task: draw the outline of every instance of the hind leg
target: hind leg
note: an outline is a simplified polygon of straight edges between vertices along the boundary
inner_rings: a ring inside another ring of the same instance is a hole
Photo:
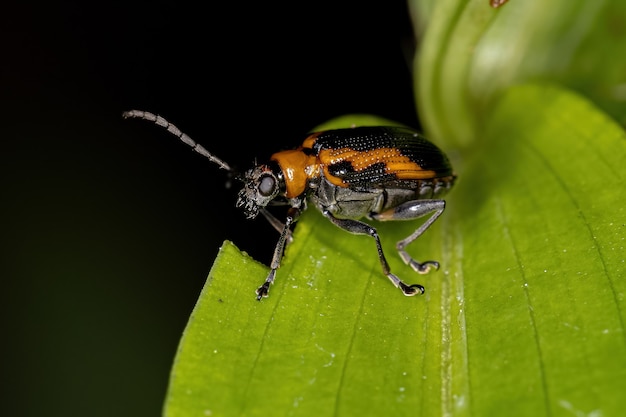
[[[414,200],[402,204],[394,208],[381,213],[370,215],[373,219],[381,221],[408,220],[416,219],[430,214],[430,217],[417,229],[410,235],[404,239],[397,242],[396,247],[400,256],[405,263],[410,266],[417,272],[423,274],[429,272],[431,267],[437,269],[439,268],[439,263],[435,261],[431,261],[419,262],[411,257],[405,250],[406,246],[410,244],[425,232],[445,210],[445,200]]]

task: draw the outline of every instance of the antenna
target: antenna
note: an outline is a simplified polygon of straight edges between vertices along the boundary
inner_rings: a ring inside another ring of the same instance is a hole
[[[180,140],[192,148],[193,150],[207,158],[221,168],[230,172],[234,172],[232,168],[225,162],[212,154],[201,145],[196,142],[174,125],[161,116],[149,112],[138,110],[131,110],[123,113],[122,116],[124,119],[135,118],[151,121],[157,125],[165,128],[169,132],[175,136]]]

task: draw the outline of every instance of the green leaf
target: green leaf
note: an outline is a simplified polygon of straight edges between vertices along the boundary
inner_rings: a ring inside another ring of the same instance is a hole
[[[447,212],[409,249],[419,260],[438,259],[443,268],[427,275],[417,275],[394,254],[394,242],[415,230],[414,222],[377,224],[392,270],[410,283],[420,282],[427,288],[424,296],[404,297],[382,274],[371,238],[349,235],[330,224],[312,208],[300,220],[268,298],[257,303],[254,292],[269,271],[225,241],[181,340],[172,373],[164,414],[168,416],[355,416],[423,416],[454,415],[497,416],[620,415],[626,406],[626,335],[625,276],[626,196],[626,144],[624,132],[590,102],[573,93],[547,85],[526,85],[509,90],[491,109],[482,140],[470,153],[452,156],[460,179],[448,198]],[[267,236],[270,245],[278,236]]]
[[[497,9],[490,7],[488,0],[411,0],[409,4],[420,41],[420,52],[416,57],[414,79],[418,91],[417,100],[422,123],[427,129],[430,137],[454,147],[470,147],[481,138],[482,128],[494,100],[510,86],[531,81],[557,82],[587,96],[621,123],[626,125],[626,3],[622,0],[553,0],[548,2],[540,0],[511,0]]]
[[[457,192],[451,197],[449,221],[457,225],[453,234],[454,261],[461,274],[457,288],[461,288],[467,362],[458,361],[460,373],[468,376],[469,382],[459,396],[469,394],[470,410],[474,415],[620,415],[626,405],[622,394],[626,388],[625,276],[626,196],[623,185],[626,175],[626,144],[624,132],[589,102],[571,93],[544,85],[513,88],[494,109],[486,133],[486,143],[465,167]]]

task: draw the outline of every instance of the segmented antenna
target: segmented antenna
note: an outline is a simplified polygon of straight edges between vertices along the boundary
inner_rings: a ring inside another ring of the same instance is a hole
[[[165,128],[169,132],[175,136],[194,150],[216,164],[221,168],[228,171],[233,172],[232,168],[228,164],[209,152],[201,145],[196,142],[174,125],[161,116],[149,112],[138,110],[131,110],[123,113],[122,117],[126,119],[131,118],[137,118],[153,122],[157,125]]]

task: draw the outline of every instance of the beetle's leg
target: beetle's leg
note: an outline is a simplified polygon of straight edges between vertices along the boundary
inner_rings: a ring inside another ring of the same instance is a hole
[[[265,208],[262,208],[260,211],[261,213],[272,226],[281,234],[284,228],[284,223],[279,220]],[[291,243],[293,239],[292,232],[289,228],[286,239],[287,243]]]
[[[271,269],[269,274],[264,283],[256,290],[257,298],[259,301],[264,297],[268,296],[270,286],[274,281],[277,269],[280,267],[280,263],[282,258],[286,242],[291,235],[290,228],[292,224],[296,222],[300,214],[301,210],[298,208],[291,207],[288,211],[286,219],[283,225],[279,239],[275,249],[270,267]]]
[[[323,210],[323,214],[334,224],[344,230],[354,234],[359,234],[368,235],[374,238],[376,243],[379,258],[383,272],[397,288],[400,288],[403,293],[408,296],[412,296],[416,294],[424,294],[424,287],[418,284],[409,285],[405,283],[396,276],[390,272],[390,269],[385,257],[383,251],[379,236],[375,228],[361,221],[350,219],[339,219],[335,217],[327,210]]]
[[[445,200],[414,200],[402,204],[394,208],[378,214],[371,214],[372,218],[380,221],[401,220],[412,220],[432,213],[432,215],[414,232],[409,236],[401,241],[397,242],[396,247],[400,256],[406,264],[410,265],[413,269],[419,273],[427,273],[431,267],[438,269],[440,264],[435,261],[426,261],[421,263],[412,258],[405,250],[406,246],[415,240],[427,230],[443,212],[445,208]]]

